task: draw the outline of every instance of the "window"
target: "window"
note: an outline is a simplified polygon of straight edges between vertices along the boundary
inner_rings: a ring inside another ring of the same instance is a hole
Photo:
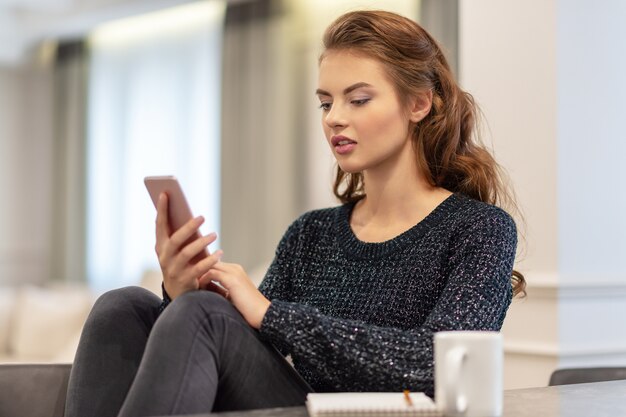
[[[206,220],[204,233],[219,231],[220,138],[220,61],[225,4],[217,1],[203,1],[107,24],[96,30],[90,38],[90,73],[88,89],[87,214],[87,272],[90,285],[100,290],[138,283],[143,272],[148,269],[159,269],[154,249],[154,227],[155,211],[143,184],[143,177],[150,175],[176,175],[181,182],[194,213],[204,215]]]

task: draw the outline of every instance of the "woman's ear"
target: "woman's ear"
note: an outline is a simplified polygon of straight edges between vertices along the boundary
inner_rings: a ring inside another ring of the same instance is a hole
[[[431,110],[432,104],[433,95],[432,90],[428,90],[418,94],[414,97],[411,103],[410,112],[410,122],[417,123],[427,116]]]

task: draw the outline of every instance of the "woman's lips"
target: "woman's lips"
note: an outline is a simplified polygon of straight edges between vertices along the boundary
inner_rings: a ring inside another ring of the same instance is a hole
[[[331,138],[331,142],[337,154],[343,155],[351,152],[356,146],[358,143],[348,138],[343,136],[334,136]]]
[[[335,150],[338,154],[343,155],[351,152],[356,146],[356,142],[349,142],[351,143],[343,144],[339,144],[335,146]]]

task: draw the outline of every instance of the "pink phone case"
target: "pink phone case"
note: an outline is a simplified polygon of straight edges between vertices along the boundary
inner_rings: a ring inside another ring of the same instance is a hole
[[[182,189],[176,177],[172,176],[149,176],[143,180],[156,209],[159,196],[164,192],[168,195],[169,223],[173,233],[194,217]],[[194,258],[194,263],[208,255],[208,251],[206,250]],[[200,237],[200,233],[198,232],[188,240],[185,245]]]

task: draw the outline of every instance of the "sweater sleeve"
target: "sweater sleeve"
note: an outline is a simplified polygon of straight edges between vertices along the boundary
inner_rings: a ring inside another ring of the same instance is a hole
[[[259,287],[260,292],[269,300],[278,299],[286,301],[290,299],[290,278],[292,275],[294,267],[293,263],[294,259],[293,255],[297,252],[298,238],[299,232],[303,218],[301,217],[292,223],[282,238],[277,247],[274,259]]]
[[[261,334],[281,350],[291,353],[296,364],[301,363],[304,368],[314,370],[317,379],[323,382],[315,389],[326,391],[397,391],[408,389],[433,395],[433,336],[435,332],[445,330],[499,330],[512,297],[510,280],[516,245],[516,230],[512,220],[505,212],[498,212],[496,216],[486,217],[475,223],[456,239],[451,251],[446,285],[437,303],[421,327],[406,330],[375,326],[359,321],[336,318],[321,314],[316,308],[275,298],[262,322]]]

